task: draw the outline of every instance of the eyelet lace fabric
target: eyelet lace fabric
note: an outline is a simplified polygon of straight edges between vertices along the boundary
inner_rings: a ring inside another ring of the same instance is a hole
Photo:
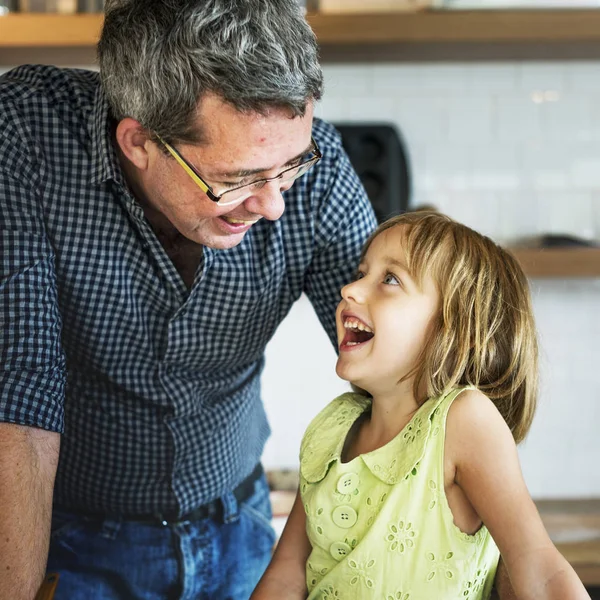
[[[456,527],[444,491],[443,455],[446,417],[451,404],[463,389],[456,389],[445,395],[425,402],[402,431],[386,445],[345,463],[340,462],[346,438],[353,424],[371,405],[370,399],[355,393],[344,394],[330,403],[310,424],[302,441],[300,466],[301,494],[307,517],[307,532],[312,548],[306,569],[309,600],[336,598],[347,600],[433,600],[464,598],[478,600],[489,598],[500,553],[485,526],[474,535],[465,534]]]

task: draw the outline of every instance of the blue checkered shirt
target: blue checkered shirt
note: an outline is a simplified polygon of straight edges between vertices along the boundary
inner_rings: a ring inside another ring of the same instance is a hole
[[[143,211],[127,188],[112,142],[112,124],[97,72],[25,65],[0,77],[0,410],[0,420],[63,433],[54,500],[60,506],[79,510],[145,514],[163,512],[183,514],[233,489],[257,464],[270,431],[261,398],[260,383],[265,347],[299,295],[306,292],[331,340],[335,339],[334,311],[341,286],[351,278],[363,241],[376,225],[372,209],[332,127],[316,119],[313,134],[323,152],[323,161],[285,193],[286,212],[277,222],[258,221],[237,247],[225,250],[205,249],[192,290],[188,290],[144,217]]]

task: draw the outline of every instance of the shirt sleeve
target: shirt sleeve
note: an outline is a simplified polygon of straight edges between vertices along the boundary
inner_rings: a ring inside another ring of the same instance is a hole
[[[362,184],[342,146],[340,137],[332,128],[321,148],[323,152],[321,172],[314,185],[314,193],[322,195],[317,204],[320,208],[315,233],[316,250],[305,280],[305,291],[315,310],[318,318],[336,349],[337,343],[335,324],[335,310],[340,300],[340,289],[352,280],[357,268],[361,250],[366,240],[377,225],[375,214]]]
[[[40,170],[36,166],[35,150],[26,141],[26,128],[19,125],[16,112],[5,104],[0,107],[0,227],[0,421],[41,428],[62,433],[64,424],[65,359],[60,340],[62,323],[59,311],[54,251],[46,235],[40,198]]]

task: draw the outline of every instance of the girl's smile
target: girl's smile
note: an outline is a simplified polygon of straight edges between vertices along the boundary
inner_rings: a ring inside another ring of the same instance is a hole
[[[368,343],[374,336],[374,332],[370,326],[366,324],[358,317],[347,311],[343,311],[341,317],[342,322],[346,332],[342,341],[339,346],[340,351],[349,351],[363,345]]]

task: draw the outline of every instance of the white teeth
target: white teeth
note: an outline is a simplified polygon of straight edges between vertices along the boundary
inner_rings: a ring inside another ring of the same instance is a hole
[[[232,224],[251,224],[255,222],[256,221],[251,220],[247,221],[246,220],[236,219],[228,217],[223,217],[224,219]]]
[[[347,318],[344,322],[344,327],[347,329],[351,329],[373,333],[372,329],[366,325],[361,321],[355,318]]]

